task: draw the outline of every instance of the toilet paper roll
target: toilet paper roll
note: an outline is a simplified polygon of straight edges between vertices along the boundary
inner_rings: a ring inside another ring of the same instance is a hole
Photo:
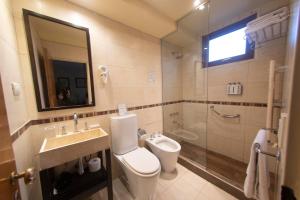
[[[96,172],[100,170],[101,168],[101,159],[97,157],[96,158],[92,158],[88,163],[89,171],[92,172]]]

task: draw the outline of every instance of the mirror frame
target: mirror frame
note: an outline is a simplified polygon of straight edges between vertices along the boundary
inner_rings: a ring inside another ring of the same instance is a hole
[[[27,42],[29,53],[30,58],[32,75],[33,79],[34,87],[35,91],[36,101],[38,112],[48,111],[55,110],[68,109],[86,107],[91,107],[95,106],[94,82],[93,77],[92,57],[91,54],[90,37],[88,28],[79,26],[69,22],[64,21],[44,15],[25,9],[23,9],[23,14],[25,26],[25,30],[27,39]],[[32,40],[29,19],[30,16],[38,17],[39,18],[53,22],[63,25],[78,29],[84,31],[85,30],[87,43],[88,57],[90,76],[91,91],[92,103],[90,104],[75,105],[69,106],[64,106],[48,108],[42,108],[38,83],[37,71],[36,70],[36,65],[34,57],[33,45]]]

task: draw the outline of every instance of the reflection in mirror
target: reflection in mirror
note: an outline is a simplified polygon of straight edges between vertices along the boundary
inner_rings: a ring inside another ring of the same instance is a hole
[[[75,26],[69,23],[38,14],[24,9],[24,17],[28,42],[30,56],[35,89],[38,109],[40,111],[70,108],[88,106],[94,106],[94,95],[92,69],[88,29]]]

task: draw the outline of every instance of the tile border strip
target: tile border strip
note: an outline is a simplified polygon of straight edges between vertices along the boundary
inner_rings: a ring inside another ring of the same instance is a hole
[[[155,107],[163,106],[180,103],[191,103],[206,104],[227,105],[242,106],[263,107],[267,107],[267,103],[262,103],[240,102],[236,102],[220,101],[216,101],[188,100],[179,100],[177,101],[171,101],[153,104],[137,106],[133,107],[128,107],[128,111],[131,111],[145,109]],[[43,124],[50,123],[65,121],[73,119],[73,115],[67,115],[65,116],[57,116],[57,117],[41,119],[31,120],[26,123],[11,135],[12,142],[15,142],[30,126]],[[99,111],[95,111],[83,113],[79,113],[78,116],[79,118],[83,118],[99,116],[112,114],[117,113],[117,109],[111,109],[113,110]]]
[[[243,106],[260,107],[267,107],[267,103],[263,103],[249,102],[237,102],[221,101],[208,101],[204,100],[206,101],[192,100],[182,100],[182,102],[189,103],[195,103],[208,104],[225,105]]]

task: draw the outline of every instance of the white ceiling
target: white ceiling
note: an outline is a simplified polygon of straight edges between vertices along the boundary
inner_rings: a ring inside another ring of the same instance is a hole
[[[193,13],[193,0],[67,0],[80,6],[88,9],[139,30],[152,35],[156,37],[161,38],[176,30],[177,29],[176,22],[181,19],[179,23],[181,27],[193,33],[193,34],[201,32],[208,28],[208,26],[215,26],[223,23],[243,14],[244,13],[267,4],[273,5],[282,4],[282,2],[288,2],[288,0],[202,0],[203,3],[209,1],[209,8],[205,11]]]
[[[209,7],[202,11],[198,10],[191,12],[186,16],[182,19],[178,21],[178,31],[174,32],[163,39],[169,42],[181,47],[187,46],[195,41],[195,40],[200,41],[198,37],[202,35],[206,34],[220,28],[239,20],[256,12],[260,15],[264,14],[271,11],[288,4],[289,0],[210,0]],[[186,37],[190,37],[189,39]]]
[[[143,1],[157,10],[165,15],[169,17],[175,21],[179,19],[188,13],[193,9],[193,0],[141,0]],[[203,0],[202,0],[203,2],[205,1]]]
[[[168,16],[174,16],[173,12],[166,13],[162,12],[154,5],[158,4],[149,4],[152,2],[149,0],[100,0],[67,0],[80,6],[88,9],[117,21],[134,28],[154,36],[160,38],[168,34],[168,33],[176,30],[176,25],[175,20]]]

